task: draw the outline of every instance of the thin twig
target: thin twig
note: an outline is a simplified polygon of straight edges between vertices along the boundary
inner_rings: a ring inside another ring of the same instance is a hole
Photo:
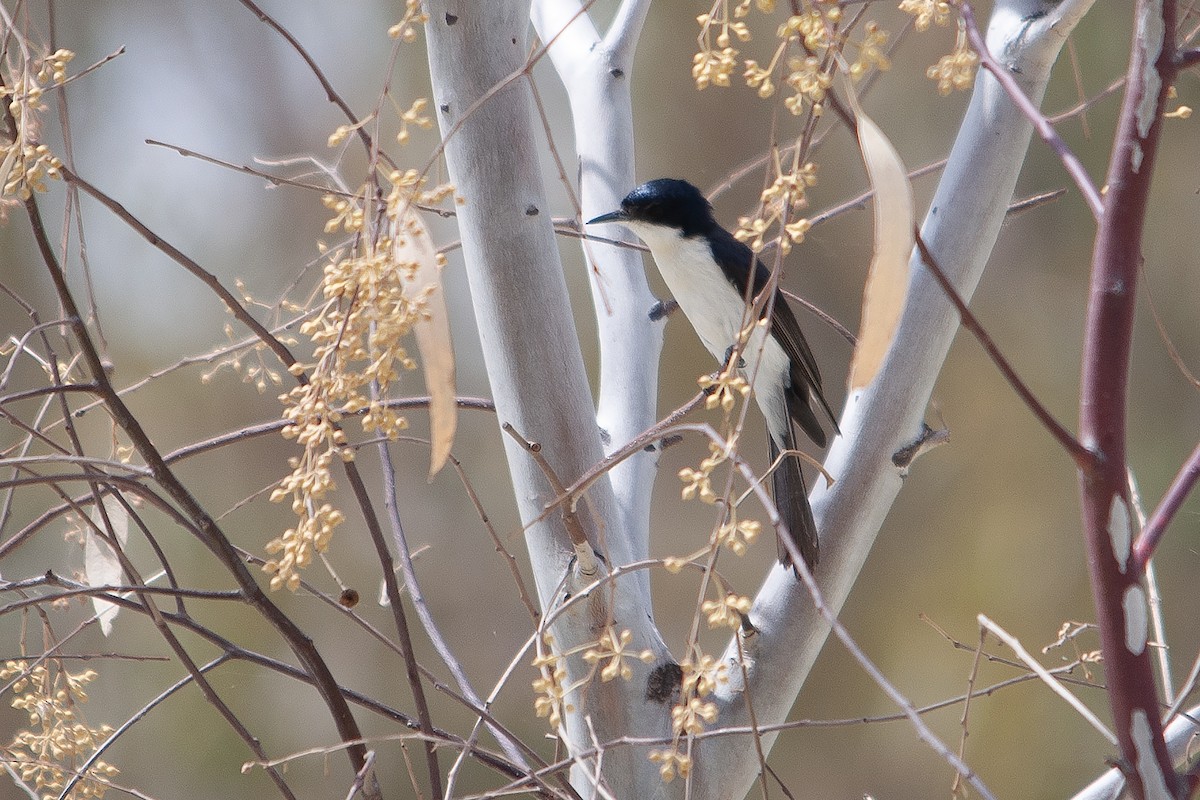
[[[915,233],[915,241],[923,262],[959,313],[962,325],[974,335],[1010,385],[1034,415],[1067,452],[1081,469],[1091,464],[1096,457],[1080,443],[1041,403],[1020,378],[958,293],[928,248],[918,229]]]
[[[1200,477],[1200,444],[1199,442],[1182,467],[1164,496],[1150,516],[1133,546],[1134,559],[1138,565],[1145,565],[1153,555],[1166,531],[1167,527],[1177,514]]]
[[[64,166],[62,172],[63,178],[98,201],[150,243],[206,285],[220,298],[232,315],[253,332],[279,359],[288,368],[297,362],[284,344],[256,319],[248,311],[234,295],[210,272],[152,231],[120,203]],[[304,384],[307,380],[301,374],[298,378]]]
[[[297,39],[285,28],[252,0],[240,0],[241,3],[264,23],[278,34],[298,54],[321,85],[329,101],[338,107],[352,124],[360,122],[349,105],[338,93],[314,59]],[[363,143],[368,155],[375,153],[376,149],[372,139],[361,125],[353,129]]]
[[[589,578],[595,575],[598,567],[587,535],[576,511],[574,503],[567,503],[562,510],[564,527],[570,539],[578,560],[578,571]],[[530,456],[541,470],[556,497],[566,497],[567,492],[557,475],[541,451],[541,444],[525,439],[508,421],[501,425],[503,431],[516,441]]]
[[[1071,693],[1064,688],[1040,663],[1029,654],[1015,637],[1008,633],[985,615],[980,614],[977,618],[981,627],[996,636],[1013,650],[1023,662],[1057,694],[1076,710],[1080,715],[1112,745],[1117,745],[1117,739],[1114,733],[1107,728],[1090,709]]]
[[[972,698],[986,639],[986,633],[981,628],[979,639],[974,654],[970,671],[967,682],[967,689],[960,719],[961,734],[958,753],[959,759],[965,759],[966,742],[969,735],[969,717]],[[951,788],[951,793],[953,797],[965,796],[965,790],[962,784],[962,776],[956,772]]]
[[[396,472],[386,441],[380,441],[378,448],[383,477],[384,504],[391,530],[393,543],[399,559],[399,567],[414,608],[429,640],[454,679],[461,694],[471,705],[480,707],[484,705],[472,687],[463,667],[438,628],[420,587],[399,509]],[[528,766],[513,734],[507,730],[488,725],[510,761],[528,770]],[[394,564],[390,561],[383,566],[386,570],[394,569]],[[389,598],[398,603],[400,598],[392,598],[389,591]]]
[[[409,687],[412,693],[422,731],[431,735],[434,728],[416,659],[412,641],[396,578],[396,567],[390,552],[365,484],[354,462],[344,462],[346,475],[361,511],[381,566],[386,594],[390,602],[390,608],[396,628]],[[440,800],[443,796],[441,775],[437,753],[433,742],[428,740],[424,743],[431,790],[434,800]]]

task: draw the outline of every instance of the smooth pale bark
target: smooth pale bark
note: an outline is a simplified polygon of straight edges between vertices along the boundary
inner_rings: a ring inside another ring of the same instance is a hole
[[[567,91],[579,167],[582,222],[617,208],[622,197],[636,184],[631,96],[633,50],[649,5],[646,0],[624,3],[606,36],[601,37],[579,4],[570,0],[535,0],[532,9],[533,26],[542,42],[551,44],[548,55]],[[600,375],[596,421],[604,435],[604,452],[611,453],[651,426],[657,419],[658,368],[665,320],[652,321],[649,312],[656,299],[649,290],[640,251],[583,241],[600,345]],[[658,447],[627,459],[608,473],[622,518],[622,531],[636,560],[648,555],[650,503],[658,456]]]
[[[429,2],[427,31],[434,95],[450,178],[466,202],[457,208],[463,255],[498,420],[540,446],[540,452],[563,485],[569,485],[604,456],[540,172],[539,149],[544,141],[527,77],[519,74],[528,54],[529,3],[491,1],[484,3]],[[527,524],[526,541],[542,609],[550,609],[588,580],[575,575],[574,554],[559,513],[534,523],[556,494],[532,457],[509,436],[505,436],[506,456],[521,519]],[[651,620],[648,581],[636,572],[595,592],[589,602],[576,603],[551,626],[558,652],[596,641],[607,627],[632,631],[632,652],[650,648],[662,661],[670,658]],[[566,720],[567,743],[574,753],[628,734],[633,719],[644,714],[643,690],[651,666],[630,658],[634,680],[595,681],[566,698],[576,709]],[[593,546],[609,565],[630,563],[634,554],[607,477],[598,481],[579,505],[579,518]],[[604,777],[617,797],[633,797],[658,774],[641,749],[617,748],[604,756]],[[572,781],[587,797],[595,765],[582,760],[572,772]],[[577,655],[567,659],[568,683],[585,676],[591,668]],[[670,711],[659,707],[657,733]]]
[[[1182,767],[1186,767],[1193,750],[1194,737],[1200,732],[1200,725],[1195,720],[1200,719],[1200,706],[1195,706],[1175,718],[1165,729],[1165,740],[1171,758]],[[1112,768],[1075,795],[1071,800],[1116,800],[1127,795],[1124,774],[1118,768]]]

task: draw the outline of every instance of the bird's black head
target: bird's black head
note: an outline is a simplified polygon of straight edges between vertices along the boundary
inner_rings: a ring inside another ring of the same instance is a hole
[[[700,190],[688,182],[678,179],[661,178],[649,181],[635,188],[622,200],[620,210],[594,219],[588,223],[621,221],[626,222],[637,222],[680,230],[685,237],[702,234],[716,225],[711,206]]]

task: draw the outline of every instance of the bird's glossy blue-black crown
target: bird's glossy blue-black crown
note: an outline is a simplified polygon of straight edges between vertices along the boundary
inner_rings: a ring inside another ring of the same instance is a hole
[[[700,190],[685,180],[663,178],[645,182],[634,189],[621,201],[621,210],[627,219],[681,230],[686,237],[704,233],[716,225],[711,206]]]

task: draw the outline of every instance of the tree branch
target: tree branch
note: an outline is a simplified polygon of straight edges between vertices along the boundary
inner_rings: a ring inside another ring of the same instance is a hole
[[[1133,546],[1133,556],[1138,569],[1143,569],[1153,555],[1167,528],[1200,478],[1200,442],[1182,467],[1166,493],[1147,521]]]
[[[987,354],[1012,388],[1038,420],[1071,457],[1080,468],[1089,467],[1095,455],[1082,446],[1068,430],[1047,410],[1019,377],[986,331],[954,288],[930,251],[919,231],[916,231],[915,240],[922,265],[932,273],[955,307],[961,318],[962,325],[975,335]]]
[[[1137,282],[1142,264],[1142,240],[1166,100],[1176,74],[1174,35],[1177,14],[1174,0],[1137,3],[1135,30],[1122,109],[1108,172],[1106,193],[1093,256],[1084,345],[1080,408],[1080,439],[1096,454],[1093,462],[1079,471],[1084,535],[1093,597],[1100,631],[1109,699],[1129,790],[1134,798],[1184,797],[1184,784],[1176,774],[1164,740],[1148,639],[1150,614],[1139,561],[1131,558],[1132,516],[1129,503],[1127,469],[1127,397]]]

